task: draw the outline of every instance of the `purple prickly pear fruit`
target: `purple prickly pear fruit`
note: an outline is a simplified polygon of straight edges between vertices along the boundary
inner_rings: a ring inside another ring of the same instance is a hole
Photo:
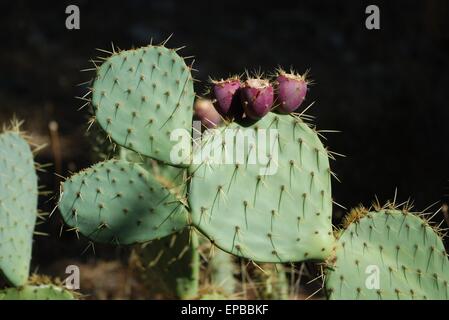
[[[212,100],[200,98],[195,101],[194,108],[194,114],[197,119],[201,121],[202,125],[206,128],[212,128],[216,127],[221,124],[222,120],[221,116],[214,107]]]
[[[279,105],[277,109],[282,113],[290,113],[298,109],[304,100],[308,89],[306,80],[304,76],[300,76],[292,74],[284,73],[280,73],[276,79],[276,103]]]
[[[237,109],[238,99],[238,91],[241,87],[241,83],[239,79],[235,77],[224,80],[218,81],[213,81],[213,93],[215,100],[215,105],[218,112],[224,116],[232,116],[235,110],[233,109]]]
[[[247,116],[252,119],[260,119],[270,111],[273,104],[274,98],[274,91],[271,85],[268,80],[260,79],[247,79],[241,89],[241,96],[244,109]]]

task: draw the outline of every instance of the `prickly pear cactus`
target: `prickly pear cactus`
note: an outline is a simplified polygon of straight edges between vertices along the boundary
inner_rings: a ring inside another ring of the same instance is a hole
[[[332,200],[331,195],[331,174],[327,151],[323,146],[316,132],[298,117],[270,113],[252,126],[245,128],[233,123],[204,139],[200,149],[195,151],[190,172],[193,177],[190,186],[189,200],[192,212],[192,222],[199,229],[215,244],[222,249],[232,254],[263,262],[287,262],[314,259],[326,259],[331,252],[334,242],[331,223]]]
[[[0,300],[74,300],[75,298],[73,294],[69,291],[63,288],[53,285],[26,285],[22,287],[4,289],[0,291]]]
[[[171,139],[171,134],[176,129],[184,129],[190,134],[192,123],[194,93],[191,69],[177,53],[175,49],[169,49],[163,46],[150,45],[139,49],[123,51],[114,53],[98,68],[92,91],[92,103],[95,113],[95,118],[108,135],[118,144],[143,155],[151,157],[166,163],[172,163],[170,153],[173,147],[178,142]]]
[[[363,208],[352,211],[349,221],[353,220],[339,237],[335,257],[329,264],[327,273],[325,286],[330,299],[396,299],[400,300],[415,299],[449,299],[448,283],[449,279],[449,263],[444,246],[440,237],[429,224],[418,216],[405,210],[400,211],[394,208],[381,208],[377,211],[369,212]]]
[[[187,224],[188,213],[182,203],[166,187],[159,183],[153,175],[142,168],[139,164],[115,159],[99,163],[71,177],[63,183],[59,207],[65,222],[79,232],[95,241],[118,244],[127,244],[150,241],[169,235],[183,229]]]
[[[131,264],[137,267],[139,276],[148,289],[149,293],[154,297],[160,295],[165,298],[171,298],[190,299],[196,296],[198,292],[200,264],[200,259],[198,249],[198,238],[195,232],[192,232],[187,228],[180,233],[137,247],[131,260]]]
[[[28,278],[30,265],[33,234],[37,216],[38,187],[32,152],[28,144],[21,136],[18,127],[0,134],[0,272],[13,286],[19,286],[25,283]]]

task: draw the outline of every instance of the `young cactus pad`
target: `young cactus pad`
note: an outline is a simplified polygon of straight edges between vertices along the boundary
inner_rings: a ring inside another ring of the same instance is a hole
[[[97,121],[110,137],[118,144],[142,154],[173,165],[170,155],[172,148],[178,141],[172,141],[171,135],[176,129],[180,130],[184,129],[188,135],[191,131],[192,124],[194,94],[191,70],[177,53],[175,49],[169,49],[162,46],[155,46],[151,45],[140,49],[117,52],[111,56],[98,68],[92,91],[92,103]]]
[[[353,211],[352,215],[364,216],[350,224],[339,237],[334,261],[330,264],[326,277],[326,290],[330,299],[383,299],[387,300],[396,299],[400,300],[413,299],[449,299],[448,283],[449,279],[449,264],[443,244],[441,239],[428,223],[417,216],[406,211],[384,209],[372,212],[362,209],[357,211]]]
[[[181,232],[143,245],[134,250],[134,263],[138,266],[140,277],[151,294],[158,295],[162,294],[164,297],[172,299],[176,298],[187,299],[195,297],[198,293],[200,265],[200,258],[198,250],[198,235],[187,227]]]
[[[332,200],[331,195],[331,174],[328,155],[316,132],[298,117],[270,113],[251,127],[244,128],[234,123],[219,129],[221,133],[211,136],[193,156],[195,165],[190,168],[192,176],[189,199],[192,211],[192,222],[198,228],[216,245],[227,252],[261,262],[288,262],[312,259],[325,259],[330,253],[334,242],[331,223]],[[215,151],[210,153],[214,156],[209,156],[208,149]],[[245,152],[239,155],[239,151]]]
[[[66,223],[94,241],[119,244],[128,244],[153,240],[163,237],[183,229],[187,224],[188,214],[181,202],[154,178],[152,174],[142,168],[137,164],[115,159],[99,163],[86,170],[74,175],[63,183],[63,189],[59,206],[62,215]]]
[[[32,152],[27,142],[22,138],[17,130],[0,133],[0,272],[12,285],[17,286],[24,284],[28,279],[31,256],[33,234],[37,216],[38,185],[35,170]]]
[[[32,285],[26,285],[26,286],[14,288],[8,288],[0,291],[0,300],[74,300],[75,298],[73,294],[69,291],[63,288],[58,287],[54,285],[40,285],[36,286]]]

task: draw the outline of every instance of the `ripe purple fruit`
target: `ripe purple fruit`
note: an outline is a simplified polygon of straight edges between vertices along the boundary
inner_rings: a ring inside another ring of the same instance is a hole
[[[304,76],[302,76],[281,72],[276,79],[276,101],[279,106],[277,109],[282,113],[290,113],[299,108],[305,98],[307,91],[307,82]]]
[[[239,79],[235,77],[224,80],[218,81],[213,81],[213,86],[212,91],[214,96],[215,102],[215,106],[217,110],[221,115],[233,118],[235,112],[238,112],[239,106],[238,92],[241,86],[241,83]]]
[[[195,101],[194,108],[194,113],[196,118],[201,121],[202,125],[207,128],[213,128],[219,126],[223,120],[221,116],[214,107],[212,100],[200,98]]]
[[[244,109],[247,116],[252,119],[260,119],[270,111],[273,104],[274,98],[274,92],[273,88],[268,80],[254,78],[246,80],[241,90],[241,96]]]

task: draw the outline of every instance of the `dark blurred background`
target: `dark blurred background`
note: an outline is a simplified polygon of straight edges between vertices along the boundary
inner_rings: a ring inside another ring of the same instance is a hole
[[[15,114],[26,121],[24,127],[37,142],[50,144],[37,157],[38,162],[56,164],[40,176],[47,190],[57,191],[59,182],[53,171],[65,176],[91,164],[92,158],[89,144],[84,134],[87,127],[87,112],[77,110],[83,103],[73,98],[84,94],[86,88],[76,85],[89,79],[93,75],[79,70],[90,67],[89,59],[102,54],[94,48],[111,49],[111,42],[122,50],[148,44],[151,38],[157,43],[174,34],[167,45],[173,47],[187,46],[181,53],[186,56],[195,55],[196,78],[202,81],[196,89],[200,93],[209,76],[217,78],[249,70],[273,71],[277,66],[292,67],[302,73],[308,69],[315,83],[308,94],[308,102],[317,101],[309,113],[315,116],[318,129],[335,129],[343,132],[328,134],[326,144],[330,149],[348,156],[332,163],[332,167],[341,180],[333,184],[334,200],[348,208],[364,203],[369,206],[375,195],[384,200],[392,198],[397,187],[399,200],[414,199],[416,209],[423,209],[435,201],[445,201],[449,190],[449,135],[447,127],[449,116],[449,2],[445,0],[409,1],[272,1],[268,3],[257,1],[148,1],[140,0],[118,1],[16,1],[0,3],[0,102],[0,123],[5,122]],[[84,240],[78,241],[74,235],[63,233],[59,240],[60,219],[57,211],[47,223],[38,229],[51,235],[37,238],[34,250],[36,267],[46,270],[58,259],[78,259],[88,242]],[[65,7],[70,4],[78,5],[81,12],[81,30],[65,29]],[[374,3],[380,7],[380,30],[367,30],[365,26],[365,7]],[[91,249],[80,257],[85,260],[117,255],[115,249],[99,247],[94,258]],[[52,146],[48,127],[51,120],[57,123],[60,146]],[[55,198],[41,197],[41,209],[51,211],[55,205]],[[344,210],[335,207],[337,220]],[[439,214],[435,219],[442,220],[445,215]]]

